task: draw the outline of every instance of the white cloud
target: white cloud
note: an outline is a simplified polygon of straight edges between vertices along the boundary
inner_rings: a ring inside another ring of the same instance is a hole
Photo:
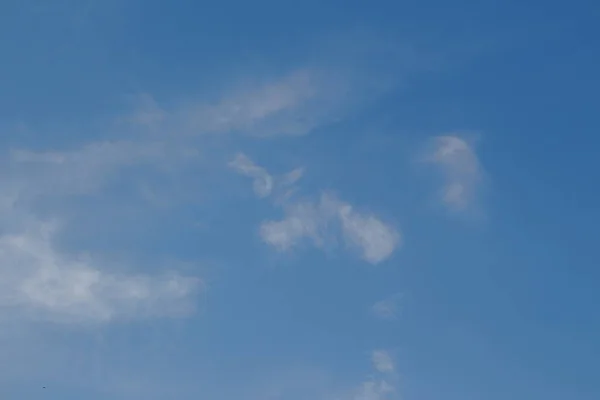
[[[385,299],[377,302],[372,306],[371,311],[376,317],[385,320],[393,320],[397,318],[399,310],[398,309],[398,303],[401,297],[401,294],[395,294]]]
[[[478,195],[483,176],[483,171],[477,156],[472,146],[464,139],[457,136],[448,135],[446,136],[439,136],[433,139],[426,156],[426,161],[434,164],[439,167],[443,175],[444,181],[444,185],[440,194],[440,200],[446,207],[453,211],[465,211],[477,205]]]
[[[108,322],[112,320],[186,314],[193,309],[193,295],[199,287],[199,281],[194,278],[187,278],[176,275],[164,276],[135,275],[110,272],[92,257],[84,254],[76,255],[64,254],[57,249],[53,241],[58,231],[56,222],[45,222],[29,219],[18,233],[7,233],[0,236],[0,262],[1,268],[0,289],[0,305],[7,312],[16,311],[19,315],[39,319],[61,322]]]
[[[363,215],[354,211],[350,205],[346,204],[341,204],[338,211],[342,224],[342,228],[345,239],[350,245],[359,249],[362,253],[363,258],[372,264],[376,264],[388,258],[400,243],[400,237],[399,233],[373,216],[369,215]]]
[[[371,215],[365,215],[353,210],[351,205],[339,200],[331,194],[323,193],[317,202],[305,201],[298,202],[285,206],[285,217],[278,221],[266,221],[261,224],[260,235],[266,243],[273,246],[280,251],[286,251],[300,244],[304,239],[308,239],[314,245],[321,248],[327,244],[335,244],[338,230],[348,246],[358,252],[364,260],[372,264],[377,264],[389,258],[394,251],[400,244],[400,234],[393,228]]]
[[[260,235],[265,242],[280,251],[286,251],[297,245],[304,238],[310,238],[315,246],[320,247],[324,246],[326,223],[328,217],[324,215],[323,210],[311,203],[299,203],[288,207],[287,216],[283,220],[277,221],[266,221],[261,224],[260,229]]]

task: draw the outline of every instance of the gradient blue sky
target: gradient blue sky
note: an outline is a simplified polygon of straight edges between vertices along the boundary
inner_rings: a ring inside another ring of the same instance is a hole
[[[128,399],[285,400],[588,400],[600,398],[600,303],[597,230],[600,225],[598,129],[600,6],[592,1],[557,2],[489,1],[305,1],[5,0],[0,3],[0,178],[0,398],[10,400]]]

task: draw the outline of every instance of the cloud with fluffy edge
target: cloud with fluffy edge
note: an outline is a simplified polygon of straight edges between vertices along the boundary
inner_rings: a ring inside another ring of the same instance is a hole
[[[288,200],[283,203],[284,217],[279,220],[267,220],[262,222],[259,229],[259,233],[264,242],[282,252],[289,251],[306,240],[318,248],[334,244],[338,241],[338,235],[345,245],[350,249],[360,254],[361,258],[371,264],[377,264],[389,258],[401,244],[401,234],[394,228],[372,215],[359,212],[350,204],[340,200],[331,193],[323,192],[317,200]],[[245,155],[238,154],[229,165],[239,173],[253,178],[255,192],[260,197],[266,197],[271,191],[273,187],[273,178],[265,169],[256,165]],[[287,175],[286,184],[290,181],[296,182],[300,177],[299,169]]]
[[[156,166],[168,160],[182,159],[179,153],[159,143],[147,142],[141,143],[120,141],[91,143],[80,148],[63,152],[57,151],[36,152],[21,150],[12,151],[8,160],[11,173],[2,179],[0,203],[0,273],[0,317],[14,317],[63,323],[103,323],[144,318],[184,316],[194,311],[197,293],[202,289],[202,281],[195,277],[185,277],[173,272],[155,274],[118,272],[123,270],[83,251],[66,251],[57,245],[60,233],[67,227],[58,215],[40,217],[37,206],[50,196],[62,198],[80,194],[97,194],[122,169],[129,166],[150,165]],[[127,266],[127,270],[138,269]]]

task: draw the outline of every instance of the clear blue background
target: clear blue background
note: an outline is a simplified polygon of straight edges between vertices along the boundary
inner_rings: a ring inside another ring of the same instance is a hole
[[[1,368],[10,370],[13,363],[25,365],[0,381],[2,399],[69,399],[140,398],[124,389],[103,388],[107,373],[117,373],[124,382],[141,382],[155,398],[193,399],[261,398],[251,389],[271,380],[292,381],[288,374],[312,382],[312,370],[324,371],[336,382],[359,382],[368,371],[368,350],[393,347],[401,376],[403,399],[545,399],[600,399],[600,334],[598,248],[600,217],[600,173],[598,124],[600,5],[591,1],[556,2],[490,1],[219,1],[3,1],[0,5],[0,146],[39,149],[60,149],[94,140],[118,137],[117,132],[103,130],[103,124],[129,107],[125,96],[146,91],[167,104],[198,95],[214,97],[231,77],[280,74],[321,56],[316,50],[324,38],[367,35],[436,55],[400,84],[339,122],[300,138],[250,139],[242,137],[225,139],[216,147],[247,151],[266,167],[293,167],[297,159],[307,165],[307,186],[336,189],[348,201],[366,206],[394,220],[405,236],[405,244],[389,262],[373,267],[346,256],[331,257],[310,249],[292,257],[273,257],[255,235],[255,221],[269,216],[252,197],[235,198],[214,181],[214,202],[171,210],[145,229],[125,228],[120,240],[100,239],[84,245],[142,253],[144,257],[172,256],[214,262],[205,303],[194,317],[178,321],[164,320],[100,327],[99,332],[60,327],[30,329],[21,342],[31,350],[43,335],[63,344],[56,350],[5,353]],[[476,150],[490,182],[482,203],[488,217],[479,223],[449,217],[427,207],[422,198],[430,187],[408,166],[418,144],[431,136],[456,131],[475,131],[481,139]],[[369,312],[370,305],[396,292],[404,293],[401,318],[393,322],[376,321]],[[210,222],[206,233],[184,226],[191,217]],[[312,395],[291,389],[284,399],[308,398]],[[34,367],[51,352],[50,361],[51,368]]]

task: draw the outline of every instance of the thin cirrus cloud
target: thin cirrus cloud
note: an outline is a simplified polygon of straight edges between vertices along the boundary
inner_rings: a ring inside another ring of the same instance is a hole
[[[436,166],[442,175],[444,183],[439,195],[439,198],[443,205],[453,212],[463,212],[477,207],[483,178],[483,170],[473,146],[465,139],[455,135],[442,135],[434,138],[430,143],[424,160]]]
[[[343,110],[345,103],[343,85],[337,86],[328,85],[326,80],[318,71],[309,69],[299,69],[271,81],[248,84],[230,91],[227,95],[215,101],[191,101],[168,109],[162,106],[149,94],[143,94],[138,97],[137,106],[133,114],[126,118],[127,122],[156,131],[188,135],[239,133],[255,136],[264,136],[285,135],[289,136],[306,134],[321,125],[335,119],[335,115]]]
[[[358,253],[362,259],[371,264],[377,264],[389,258],[401,244],[401,234],[394,228],[372,215],[359,212],[352,205],[339,199],[332,193],[324,192],[315,200],[291,200],[287,198],[281,204],[285,216],[279,220],[268,220],[261,223],[259,233],[264,242],[281,252],[289,251],[307,241],[318,248],[334,245],[341,239],[348,248]],[[273,178],[264,168],[256,166],[247,156],[238,154],[229,165],[236,171],[254,179],[255,192],[262,198],[271,193]],[[301,170],[295,170],[286,175],[276,187],[289,185],[300,179]],[[267,186],[264,182],[269,182],[269,191],[265,190]]]

